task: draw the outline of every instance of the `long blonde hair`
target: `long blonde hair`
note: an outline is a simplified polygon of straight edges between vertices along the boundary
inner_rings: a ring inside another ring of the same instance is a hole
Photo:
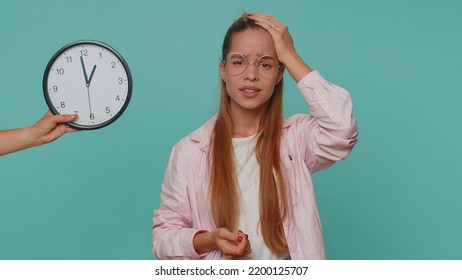
[[[259,226],[266,245],[275,253],[280,255],[288,251],[288,247],[283,226],[283,222],[287,214],[287,196],[283,176],[283,166],[280,156],[280,145],[283,119],[282,112],[282,100],[283,84],[282,79],[275,87],[264,115],[260,123],[261,132],[258,139],[255,152],[260,168],[259,205],[260,221]],[[216,227],[225,227],[235,232],[239,214],[239,195],[232,142],[233,130],[233,124],[230,111],[230,98],[227,92],[225,84],[222,80],[221,89],[220,106],[212,138],[210,185],[210,201],[212,214]],[[244,15],[235,21],[228,30],[225,36],[222,49],[222,59],[224,60],[229,52],[232,38],[234,34],[248,29],[262,29]]]

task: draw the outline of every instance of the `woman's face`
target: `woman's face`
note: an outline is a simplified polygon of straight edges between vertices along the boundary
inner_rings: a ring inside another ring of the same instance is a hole
[[[275,86],[281,81],[282,77],[283,69],[279,69],[275,75],[270,77],[266,74],[261,75],[266,66],[263,61],[259,66],[255,62],[263,56],[270,56],[274,58],[276,62],[275,68],[277,65],[277,56],[271,35],[267,31],[260,29],[247,29],[233,35],[229,54],[237,53],[242,54],[247,62],[247,66],[241,74],[230,73],[229,69],[231,61],[229,58],[225,63],[220,63],[220,73],[222,78],[226,85],[227,92],[230,97],[230,105],[232,111],[261,111],[265,110],[267,104],[274,91]]]

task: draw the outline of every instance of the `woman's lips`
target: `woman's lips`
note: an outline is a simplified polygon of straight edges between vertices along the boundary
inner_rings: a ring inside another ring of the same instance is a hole
[[[259,93],[261,90],[259,88],[250,86],[247,86],[239,88],[240,91],[245,97],[250,98],[254,97],[259,94]]]

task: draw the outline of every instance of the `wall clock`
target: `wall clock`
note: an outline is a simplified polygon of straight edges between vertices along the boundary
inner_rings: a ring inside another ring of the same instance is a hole
[[[77,41],[63,47],[51,58],[44,73],[43,86],[44,95],[48,106],[54,114],[77,114],[78,116],[69,126],[79,129],[86,130],[102,128],[112,123],[120,117],[126,108],[130,100],[132,92],[132,80],[128,66],[123,58],[116,50],[104,43],[96,41]]]

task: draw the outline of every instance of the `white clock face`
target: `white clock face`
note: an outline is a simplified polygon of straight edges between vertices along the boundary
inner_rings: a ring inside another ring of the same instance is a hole
[[[90,41],[80,41],[65,47],[54,56],[47,67],[44,78],[44,93],[49,107],[56,114],[77,114],[78,118],[70,125],[82,129],[93,129],[103,127],[111,123],[120,116],[125,109],[131,96],[131,78],[127,65],[117,52],[103,43]]]

